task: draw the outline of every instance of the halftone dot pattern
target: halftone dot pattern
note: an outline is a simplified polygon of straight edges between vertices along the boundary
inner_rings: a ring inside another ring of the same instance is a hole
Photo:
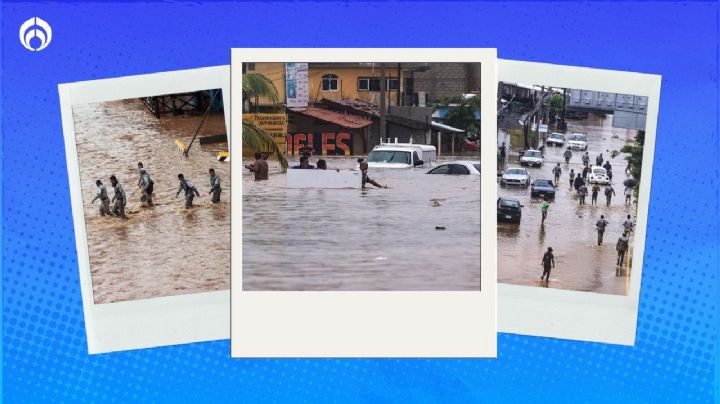
[[[301,2],[143,3],[7,3],[2,4],[3,55],[3,236],[3,397],[6,402],[277,401],[320,402],[466,402],[547,401],[707,403],[717,398],[718,306],[718,19],[718,3],[601,3],[597,2],[447,3],[430,2]],[[339,359],[230,360],[228,340],[91,356],[87,352],[57,89],[58,83],[227,64],[232,47],[496,47],[503,58],[662,74],[663,78],[636,346],[630,347],[503,334],[498,335],[498,359],[343,360]],[[54,41],[42,52],[27,52],[16,39],[19,24],[34,15],[50,22]]]

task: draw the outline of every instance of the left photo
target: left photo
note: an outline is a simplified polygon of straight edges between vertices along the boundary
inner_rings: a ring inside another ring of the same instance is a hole
[[[80,289],[82,295],[88,354],[94,354],[229,338],[229,329],[231,190],[229,120],[229,66],[211,67],[62,84],[58,86],[65,146],[68,180],[73,217]]]
[[[229,285],[230,245],[230,210],[229,206],[230,164],[227,160],[228,145],[221,88],[199,91],[85,104],[73,106],[73,116],[92,280],[94,302],[98,304],[226,289]]]

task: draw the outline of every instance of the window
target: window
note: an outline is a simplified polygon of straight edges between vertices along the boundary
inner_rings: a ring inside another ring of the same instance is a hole
[[[380,77],[358,77],[358,91],[380,91]],[[396,78],[386,78],[386,89],[395,91],[399,90],[399,80]]]
[[[462,175],[466,175],[470,174],[469,170],[466,166],[458,164],[452,164],[450,168],[450,170],[449,174]]]
[[[449,170],[450,166],[448,165],[443,165],[439,166],[430,171],[429,174],[447,174]]]
[[[385,163],[390,163],[411,164],[410,159],[410,153],[401,151],[376,150],[372,152],[368,155],[367,162]]]
[[[339,80],[337,75],[332,74],[327,74],[322,77],[322,90],[325,91],[338,91],[338,84]]]

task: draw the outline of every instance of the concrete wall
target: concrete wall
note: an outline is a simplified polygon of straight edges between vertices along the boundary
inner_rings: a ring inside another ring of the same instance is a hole
[[[471,92],[480,90],[480,76],[481,66],[477,63],[430,63],[430,69],[424,72],[415,72],[413,76],[414,78],[414,92],[418,92],[425,91],[428,95],[428,102],[441,102],[444,98],[456,96]]]

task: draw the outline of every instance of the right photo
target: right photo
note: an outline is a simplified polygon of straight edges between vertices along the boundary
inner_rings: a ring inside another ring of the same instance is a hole
[[[638,210],[637,198],[642,175],[651,175],[642,169],[648,102],[648,97],[644,96],[554,86],[551,82],[500,82],[498,83],[497,178],[498,282],[519,285],[619,295],[627,295],[630,287],[635,228]]]

